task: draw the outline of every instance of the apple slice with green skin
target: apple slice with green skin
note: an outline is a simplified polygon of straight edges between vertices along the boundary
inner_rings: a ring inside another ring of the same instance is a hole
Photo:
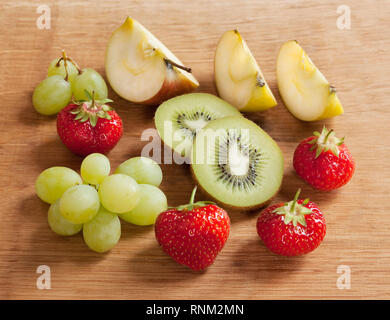
[[[220,96],[225,100],[233,105],[242,112],[262,111],[274,107],[277,103],[256,61],[248,47],[245,41],[237,30],[232,30],[224,33],[219,41],[216,49],[214,66],[215,68],[215,80],[217,89]]]
[[[191,69],[183,66],[180,60],[162,43],[149,31],[137,21],[127,16],[124,24],[114,31],[109,41],[106,52],[105,65],[106,76],[111,86],[116,93],[123,98],[129,101],[142,104],[157,105],[166,100],[174,96],[192,91],[200,85],[191,73]]]
[[[279,52],[277,60],[277,80],[280,94],[288,110],[297,118],[304,121],[314,121],[328,118],[343,114],[343,108],[336,94],[335,88],[331,86],[324,76],[297,42],[292,40],[283,44]]]

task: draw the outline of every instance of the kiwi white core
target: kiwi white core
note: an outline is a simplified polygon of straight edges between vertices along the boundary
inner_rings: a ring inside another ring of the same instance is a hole
[[[247,174],[249,170],[249,156],[243,152],[239,150],[238,144],[235,142],[229,146],[228,151],[228,163],[229,169],[232,175],[239,176],[243,176]]]
[[[197,131],[201,129],[207,125],[208,121],[207,121],[202,118],[199,118],[195,120],[190,120],[188,119],[184,120],[184,122],[188,128],[189,127],[192,131]]]

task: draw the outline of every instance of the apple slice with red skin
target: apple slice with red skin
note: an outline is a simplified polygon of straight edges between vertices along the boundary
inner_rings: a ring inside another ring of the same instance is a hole
[[[153,105],[157,105],[168,99],[178,95],[190,92],[199,86],[198,82],[192,74],[190,68],[184,67],[182,62],[162,43],[149,31],[137,21],[129,17],[127,17],[124,23],[114,31],[109,41],[106,52],[105,67],[106,75],[109,82],[114,91],[123,98],[129,101],[141,104]]]

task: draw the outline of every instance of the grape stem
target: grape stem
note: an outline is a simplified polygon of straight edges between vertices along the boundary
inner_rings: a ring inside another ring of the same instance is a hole
[[[65,81],[68,81],[69,75],[67,67],[67,58],[64,48],[62,51],[62,57],[63,55],[62,59],[63,57],[65,72],[66,72]]]
[[[79,75],[80,73],[81,75],[82,71],[78,65],[72,58],[68,57],[67,56],[67,60],[71,62],[76,68],[78,72]]]
[[[63,59],[63,57],[62,57],[60,58],[59,58],[55,66],[58,68],[59,66],[60,68],[60,63]]]
[[[72,58],[67,56],[65,51],[63,48],[62,53],[62,57],[59,58],[56,64],[57,69],[59,66],[60,68],[60,62],[63,61],[64,61],[64,65],[66,73],[66,77],[65,80],[68,80],[68,76],[67,61],[71,62],[74,65],[78,72],[79,75],[80,73],[81,75],[82,71],[78,65]]]

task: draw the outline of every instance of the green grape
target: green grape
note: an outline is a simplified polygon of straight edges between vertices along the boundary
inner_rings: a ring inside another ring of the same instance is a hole
[[[55,58],[50,64],[48,70],[48,76],[56,75],[60,75],[64,80],[66,76],[66,73],[64,65],[64,60],[61,60],[58,66],[57,67],[58,58]],[[73,82],[75,78],[78,74],[78,70],[74,64],[71,61],[67,61],[68,80],[71,84]]]
[[[158,215],[167,209],[167,199],[164,193],[158,188],[152,185],[141,184],[139,185],[140,193],[140,199],[138,203],[135,208],[128,212],[119,215],[122,219],[133,224],[145,226],[154,224]]]
[[[95,100],[102,100],[107,98],[108,92],[107,86],[104,80],[99,73],[94,70],[89,68],[83,69],[81,74],[77,75],[72,83],[72,87],[73,95],[76,100],[89,100],[89,98],[84,91],[86,90],[92,94],[93,90],[95,93]]]
[[[32,99],[33,105],[37,112],[46,115],[53,115],[57,113],[67,106],[70,101],[72,97],[72,91],[71,86],[69,82],[64,80],[61,75],[53,75],[43,80],[34,90]]]
[[[106,210],[105,208],[101,207],[99,211],[95,217],[90,221],[84,224],[83,230],[83,234],[84,240],[88,247],[92,250],[100,253],[105,252],[113,248],[118,242],[120,238],[121,234],[121,224],[119,219],[117,215]]]
[[[57,166],[56,167],[52,167],[45,170],[39,175],[35,183],[36,192],[39,198],[45,202],[52,204],[61,197],[66,190],[72,187],[77,185],[82,184],[82,180],[79,174],[73,170],[69,168]]]
[[[109,175],[110,171],[110,164],[109,160],[105,155],[98,153],[94,153],[89,155],[82,161],[81,168],[81,175],[83,179],[86,183],[95,185],[100,184],[103,179]]]
[[[140,196],[139,191],[139,187],[135,180],[127,175],[119,174],[114,174],[107,177],[103,180],[99,186],[99,192],[100,200],[103,206],[108,210],[115,213],[124,213],[129,211],[133,209],[137,204],[139,200]]]
[[[50,206],[48,213],[48,222],[51,229],[56,233],[60,235],[66,236],[70,236],[75,234],[82,230],[83,225],[81,224],[75,224],[71,223],[63,217],[60,211],[60,200],[58,200]]]
[[[143,157],[134,157],[122,163],[115,171],[115,173],[120,173],[125,174],[131,177],[136,180],[140,184],[148,184],[153,185],[158,187],[162,181],[162,171],[159,165],[153,160],[149,158]]]
[[[60,209],[62,216],[70,222],[75,224],[79,224],[84,223],[90,220],[95,216],[98,211],[100,206],[99,197],[97,192],[95,188],[87,185],[78,185],[71,188],[64,192],[60,200]]]

